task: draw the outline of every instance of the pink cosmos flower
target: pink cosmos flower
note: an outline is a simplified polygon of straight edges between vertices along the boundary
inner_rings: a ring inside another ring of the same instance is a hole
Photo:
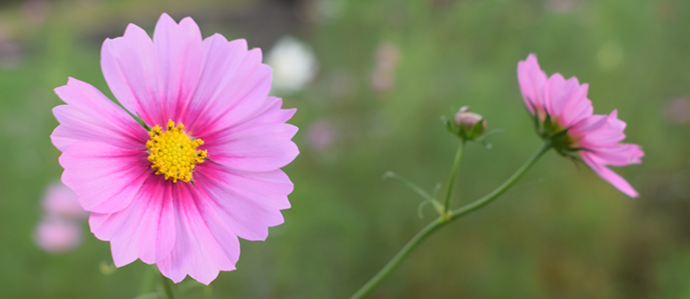
[[[52,215],[67,219],[77,220],[86,218],[88,214],[81,206],[75,193],[61,182],[56,182],[49,185],[42,200],[42,204],[45,212],[49,215]]]
[[[567,80],[560,74],[556,73],[549,78],[541,69],[534,54],[530,54],[526,60],[518,62],[518,78],[522,94],[526,105],[535,118],[543,138],[550,138],[554,141],[553,145],[556,150],[565,155],[574,152],[578,152],[586,164],[595,171],[598,175],[629,196],[637,198],[638,194],[627,181],[606,166],[624,166],[632,164],[639,164],[644,153],[638,145],[634,144],[619,143],[625,138],[624,131],[626,124],[617,118],[617,110],[613,110],[610,115],[594,115],[591,101],[587,98],[588,84],[580,84],[575,76]]]
[[[271,68],[261,63],[262,55],[259,49],[247,50],[246,40],[228,41],[219,33],[202,40],[198,25],[189,17],[177,24],[168,14],[162,14],[156,25],[152,40],[141,27],[129,23],[123,37],[106,40],[102,47],[101,67],[108,85],[124,110],[88,83],[70,77],[67,85],[56,88],[56,94],[67,103],[52,110],[60,124],[51,135],[53,144],[63,152],[59,160],[64,169],[62,181],[75,191],[83,208],[90,212],[89,224],[96,237],[110,242],[114,263],[118,268],[140,258],[145,263],[157,265],[162,274],[177,283],[187,275],[207,285],[221,272],[234,270],[240,253],[238,237],[249,240],[266,240],[269,228],[284,222],[280,210],[291,207],[287,197],[294,185],[280,168],[291,162],[298,154],[298,148],[291,140],[297,131],[296,127],[285,123],[295,113],[295,109],[281,109],[282,99],[268,96],[271,85]],[[141,123],[131,116],[138,116]]]
[[[68,220],[57,217],[47,217],[38,224],[34,232],[34,240],[39,247],[45,251],[51,253],[56,254],[68,252],[81,244],[82,238],[82,234],[81,229],[78,224],[73,221]]]
[[[335,140],[336,133],[336,129],[331,121],[327,119],[321,119],[315,121],[307,127],[306,140],[308,145],[312,148],[317,151],[323,151],[327,149],[332,145]]]
[[[49,185],[42,199],[42,203],[44,215],[34,231],[34,240],[39,247],[45,251],[51,253],[64,253],[75,248],[81,243],[82,237],[82,233],[79,224],[80,220],[85,218],[89,215],[80,205],[76,194],[66,186],[60,182],[56,182]]]

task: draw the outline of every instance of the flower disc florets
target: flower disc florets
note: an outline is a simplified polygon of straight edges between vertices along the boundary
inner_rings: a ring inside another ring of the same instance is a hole
[[[156,174],[161,174],[165,175],[165,179],[172,179],[174,183],[180,180],[187,182],[191,181],[192,177],[191,173],[196,164],[202,163],[207,155],[207,150],[196,150],[196,148],[204,143],[202,139],[192,139],[183,131],[184,126],[181,122],[176,126],[172,120],[168,120],[167,129],[164,133],[158,125],[154,126],[149,133],[151,139],[147,141],[146,146],[150,152],[148,160],[153,163],[151,168],[157,170]]]

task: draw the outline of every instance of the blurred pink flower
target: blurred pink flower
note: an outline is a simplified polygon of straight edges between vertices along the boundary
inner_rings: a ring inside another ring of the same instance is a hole
[[[23,55],[22,47],[19,44],[8,39],[0,39],[0,68],[5,69],[13,69],[19,67],[22,61]]]
[[[87,217],[88,213],[81,206],[75,193],[71,189],[60,182],[56,182],[48,186],[42,200],[43,207],[46,213],[50,215],[54,215],[69,219],[82,219]]]
[[[680,97],[667,102],[664,106],[663,113],[667,121],[674,124],[685,124],[690,123],[690,99],[684,97]]]
[[[555,128],[549,130],[555,133],[567,130],[567,135],[560,139],[560,143],[555,143],[553,147],[566,156],[569,152],[577,151],[587,165],[595,171],[598,175],[629,196],[637,198],[638,194],[627,181],[605,166],[624,166],[632,164],[639,164],[644,153],[638,145],[619,143],[625,138],[624,131],[626,124],[617,118],[617,110],[613,110],[610,115],[593,115],[593,108],[591,102],[587,97],[588,84],[580,84],[575,77],[565,80],[561,74],[557,73],[549,77],[542,71],[534,54],[530,54],[526,60],[518,62],[518,78],[521,90],[525,103],[532,114],[536,114],[543,126],[548,117]],[[552,136],[542,136],[548,138]]]
[[[573,10],[576,6],[578,1],[576,0],[548,0],[546,4],[548,8],[555,12],[569,12]]]
[[[314,150],[318,151],[322,151],[328,148],[334,141],[336,132],[334,127],[332,123],[328,120],[324,119],[320,119],[315,121],[307,127],[307,142]]]
[[[298,128],[285,122],[295,113],[295,109],[281,109],[282,99],[268,96],[271,85],[271,68],[263,63],[260,49],[247,50],[246,40],[227,41],[220,33],[202,40],[198,25],[190,18],[185,18],[178,24],[165,13],[157,22],[152,40],[144,30],[131,23],[122,37],[105,40],[102,49],[101,66],[108,86],[126,111],[89,84],[70,77],[67,85],[56,88],[56,94],[67,103],[52,110],[60,124],[51,135],[53,144],[62,151],[59,163],[64,167],[63,182],[77,193],[81,205],[90,213],[89,224],[96,237],[110,242],[114,264],[120,267],[139,259],[148,264],[156,263],[161,273],[175,282],[180,282],[188,275],[205,285],[211,283],[221,271],[234,270],[240,253],[239,237],[249,240],[265,240],[270,226],[281,224],[283,220],[280,210],[291,207],[287,197],[294,185],[280,168],[291,162],[299,153],[292,139]],[[129,114],[141,117],[142,126]]]
[[[370,75],[370,83],[373,89],[378,92],[383,93],[390,91],[394,86],[394,81],[395,70],[400,60],[400,53],[397,47],[391,43],[385,43],[377,48],[375,55],[375,66]]]
[[[29,21],[34,25],[41,25],[47,20],[51,8],[49,3],[45,0],[26,0],[22,5],[22,9],[24,13],[25,19]]]
[[[381,45],[377,49],[375,54],[376,68],[383,70],[391,70],[395,69],[400,60],[400,52],[396,46],[390,42],[386,42]]]
[[[40,222],[37,226],[34,233],[34,240],[39,247],[49,253],[64,253],[73,249],[80,245],[82,240],[82,234],[81,229],[78,224],[73,221],[63,219],[59,217],[47,217]]]

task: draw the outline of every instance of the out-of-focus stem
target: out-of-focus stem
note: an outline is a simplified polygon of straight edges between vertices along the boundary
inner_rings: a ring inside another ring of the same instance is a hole
[[[552,147],[551,141],[547,139],[544,143],[516,172],[497,188],[485,196],[465,206],[442,215],[419,231],[412,239],[407,242],[403,248],[380,270],[354,294],[349,299],[363,298],[376,288],[394,269],[398,267],[405,258],[424,240],[432,233],[452,220],[460,218],[473,212],[488,204],[507,190],[545,153]],[[451,182],[448,189],[450,194],[456,169],[460,159],[463,145],[461,143],[451,175]],[[448,207],[448,197],[445,206]]]
[[[354,294],[349,299],[362,298],[368,294],[379,285],[381,281],[389,275],[394,269],[398,267],[402,260],[406,258],[420,243],[434,231],[447,222],[441,217],[439,217],[421,230],[410,240],[404,246],[388,263]]]
[[[446,195],[444,202],[444,208],[443,212],[444,212],[442,216],[446,216],[450,208],[450,199],[452,194],[453,186],[455,181],[458,168],[461,160],[465,142],[464,138],[460,143],[456,152],[453,166],[451,171],[447,190]]]
[[[451,219],[455,219],[472,212],[484,206],[494,200],[508,189],[545,153],[550,149],[552,145],[550,140],[547,138],[540,148],[507,180],[497,188],[490,193],[475,201],[451,212]]]

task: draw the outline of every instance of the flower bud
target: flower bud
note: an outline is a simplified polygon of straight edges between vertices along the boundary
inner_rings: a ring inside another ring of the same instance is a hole
[[[455,114],[454,119],[455,123],[460,129],[460,137],[467,140],[471,140],[478,136],[482,134],[486,128],[487,124],[481,115],[471,112],[469,106],[464,106]]]

